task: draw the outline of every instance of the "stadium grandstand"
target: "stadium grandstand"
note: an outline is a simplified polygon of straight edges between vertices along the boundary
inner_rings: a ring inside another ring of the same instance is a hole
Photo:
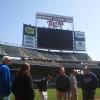
[[[96,74],[100,81],[100,61],[93,61],[91,57],[85,52],[85,37],[84,32],[77,31],[71,30],[66,30],[62,29],[63,24],[64,25],[63,21],[68,22],[72,24],[73,26],[73,18],[71,17],[61,16],[49,14],[44,14],[38,13],[36,17],[37,18],[49,20],[49,25],[48,23],[49,28],[40,27],[23,24],[23,35],[22,46],[9,45],[8,42],[6,43],[5,44],[0,42],[0,64],[1,62],[2,56],[7,55],[11,57],[12,57],[12,64],[10,65],[11,73],[12,71],[12,76],[14,76],[14,74],[21,66],[24,62],[30,63],[32,68],[32,73],[33,79],[37,79],[42,77],[48,74],[51,74],[53,77],[53,79],[50,84],[54,86],[55,82],[55,78],[57,74],[57,68],[62,66],[65,67],[66,73],[68,76],[73,68],[77,69],[78,73],[79,73],[83,72],[80,70],[85,66],[83,65],[88,65]],[[55,19],[51,21],[52,18],[54,18]],[[59,28],[61,29],[56,29]]]
[[[0,63],[1,61],[2,56],[6,55],[10,55],[8,56],[12,57],[12,63],[10,67],[11,71],[16,70],[22,66],[20,65],[24,62],[27,62],[31,64],[32,68],[32,75],[34,79],[40,78],[44,76],[49,73],[50,74],[55,77],[56,77],[57,72],[57,68],[63,66],[65,67],[67,75],[68,74],[70,74],[71,70],[74,68],[79,69],[79,72],[81,68],[82,70],[82,66],[86,65],[90,65],[88,66],[91,67],[92,70],[96,73],[100,80],[100,74],[99,76],[100,70],[100,62],[98,61],[93,61],[90,56],[86,53],[77,53],[59,52],[47,51],[36,49],[32,49],[20,47],[7,45],[3,44],[0,44]]]

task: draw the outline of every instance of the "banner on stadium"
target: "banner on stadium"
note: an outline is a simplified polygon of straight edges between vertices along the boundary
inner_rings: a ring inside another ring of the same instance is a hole
[[[73,21],[73,17],[67,16],[58,15],[54,14],[44,13],[36,13],[36,21],[35,22],[36,26],[39,25],[38,27],[41,27],[39,26],[44,27],[55,29],[65,29],[65,28],[73,30],[74,25]],[[42,24],[40,23],[43,22]]]
[[[37,31],[36,27],[29,25],[23,24],[23,37],[22,46],[27,47],[36,47],[36,35]]]
[[[59,21],[66,22],[73,23],[73,17],[65,16],[53,14],[43,13],[36,13],[36,18],[39,19],[44,19],[48,20]]]
[[[85,45],[85,33],[84,32],[76,31],[74,33],[74,47],[75,51],[85,51],[86,50]]]

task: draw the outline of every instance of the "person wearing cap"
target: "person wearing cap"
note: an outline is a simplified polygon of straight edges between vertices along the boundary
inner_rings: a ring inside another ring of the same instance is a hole
[[[10,70],[8,65],[12,64],[11,63],[11,58],[8,56],[3,56],[2,60],[2,64],[0,64],[0,100],[10,100],[11,87],[11,83]]]
[[[86,65],[83,69],[83,74],[81,80],[81,86],[82,90],[83,100],[94,100],[95,92],[96,89],[98,84],[98,80],[96,74],[95,74],[92,72],[91,71],[89,67],[87,66]]]
[[[78,92],[77,94],[77,82],[76,78],[77,72],[74,68],[71,72],[69,79],[70,79],[70,100],[77,100],[78,99],[77,96]]]

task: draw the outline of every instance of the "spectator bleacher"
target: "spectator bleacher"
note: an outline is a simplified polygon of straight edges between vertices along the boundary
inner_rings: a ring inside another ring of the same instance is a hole
[[[27,62],[28,62],[32,65],[44,66],[48,66],[55,67],[64,66],[68,68],[76,67],[79,68],[81,67],[81,62],[88,61],[86,62],[91,61],[90,64],[92,61],[92,60],[90,56],[86,53],[78,53],[72,52],[74,53],[62,52],[55,52],[47,51],[36,49],[32,49],[20,47],[12,46],[8,45],[0,44],[0,57],[2,57],[4,55],[8,55],[12,57],[14,57],[27,58]],[[18,62],[15,60],[14,59],[13,63],[23,63],[23,61],[18,61]],[[91,64],[91,67],[97,67],[99,66],[95,64]],[[23,60],[22,58],[21,60]],[[26,62],[26,59],[25,60]],[[75,63],[76,62],[78,63]]]
[[[69,74],[70,74],[72,68],[80,68],[78,69],[82,68],[83,64],[81,63],[87,64],[92,68],[96,69],[92,71],[95,71],[96,72],[100,80],[99,74],[100,70],[100,61],[99,64],[93,63],[91,57],[86,53],[78,53],[72,52],[74,53],[70,52],[72,53],[66,52],[56,52],[46,51],[38,49],[32,49],[20,47],[12,46],[8,45],[0,44],[0,62],[1,64],[1,59],[3,55],[8,55],[12,57],[19,57],[22,59],[18,60],[14,60],[12,61],[12,65],[9,67],[12,69],[17,69],[22,66],[20,65],[24,62],[27,62],[31,64],[32,68],[32,75],[34,79],[36,78],[40,78],[49,73],[50,73],[54,76],[54,80],[53,81],[55,80],[55,74],[57,74],[57,67],[59,67],[64,66],[66,70],[66,73]],[[53,85],[52,83],[51,85]]]
[[[53,64],[56,60],[56,62],[60,62],[61,60],[61,62],[66,61],[76,61],[83,60],[92,61],[92,60],[87,53],[69,53],[65,52],[67,53],[63,52],[65,53],[61,52],[55,52],[45,51],[37,49],[31,49],[20,47],[13,46],[0,44],[0,55],[8,55],[14,57],[21,57],[30,58],[41,61],[45,60],[46,61],[44,62],[49,61],[52,63],[53,61]]]
[[[19,57],[21,55],[19,51],[18,47],[6,45],[0,44],[0,54],[3,55],[8,55],[14,57]]]

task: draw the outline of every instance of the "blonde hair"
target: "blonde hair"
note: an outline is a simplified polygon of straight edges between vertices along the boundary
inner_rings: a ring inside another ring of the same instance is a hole
[[[10,60],[12,59],[8,56],[3,56],[2,61],[3,62],[6,60]]]

